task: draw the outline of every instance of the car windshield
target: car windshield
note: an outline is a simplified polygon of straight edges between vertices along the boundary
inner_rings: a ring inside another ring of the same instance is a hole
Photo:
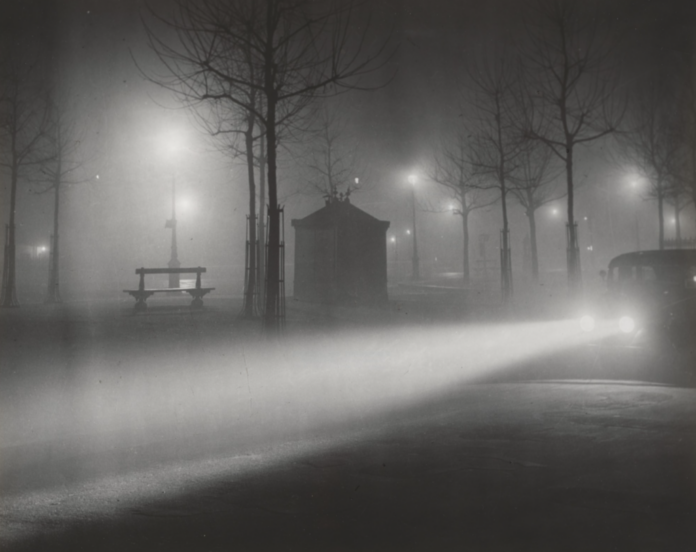
[[[642,284],[651,285],[660,284],[672,286],[677,285],[681,286],[692,275],[696,274],[696,266],[683,265],[679,264],[642,264],[640,265],[622,265],[612,268],[609,275],[609,283],[621,286],[628,285],[638,285]]]

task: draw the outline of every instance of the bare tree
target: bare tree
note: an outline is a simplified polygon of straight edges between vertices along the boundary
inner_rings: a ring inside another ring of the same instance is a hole
[[[178,0],[169,15],[163,16],[151,9],[150,13],[156,22],[164,23],[175,36],[175,45],[170,45],[166,32],[161,37],[146,21],[145,25],[150,45],[164,68],[164,73],[142,70],[151,81],[173,92],[178,100],[190,109],[201,128],[216,140],[218,150],[233,158],[241,156],[246,162],[249,202],[246,244],[246,269],[244,285],[244,303],[242,315],[250,319],[257,313],[257,292],[259,281],[257,273],[259,252],[256,198],[256,143],[264,133],[260,120],[262,76],[254,59],[250,43],[236,43],[229,28],[237,14],[222,1],[207,1],[194,4]],[[242,81],[238,83],[226,81],[225,76]],[[233,96],[236,101],[228,101],[227,96]]]
[[[38,194],[54,192],[53,233],[51,238],[50,257],[46,303],[60,303],[62,300],[60,292],[60,216],[61,194],[66,187],[88,181],[80,173],[84,166],[83,159],[79,159],[79,153],[84,142],[83,135],[77,131],[75,119],[64,107],[64,102],[56,101],[56,94],[51,94],[48,100],[49,114],[41,156],[43,160],[39,166],[38,174],[30,176],[30,180],[36,180],[45,186]]]
[[[679,110],[681,114],[680,129],[680,158],[677,177],[679,187],[687,188],[691,196],[691,202],[696,204],[696,72],[693,71],[693,67],[696,62],[696,56],[691,54],[682,62],[685,67],[681,72],[684,76],[680,85],[681,96],[678,100]]]
[[[575,192],[575,159],[576,147],[594,142],[616,131],[621,121],[625,107],[620,102],[618,72],[613,56],[616,52],[614,39],[610,29],[602,27],[603,19],[596,14],[582,10],[582,2],[569,0],[541,0],[530,14],[527,34],[529,42],[524,59],[526,85],[523,97],[527,100],[525,135],[529,138],[542,141],[565,165],[567,197],[568,260],[568,276],[571,293],[577,293],[581,287],[581,270],[574,210]]]
[[[337,104],[331,99],[325,99],[319,105],[313,118],[305,148],[309,171],[308,184],[309,193],[321,195],[328,198],[336,197],[340,194],[349,195],[360,188],[360,170],[358,166],[358,149],[350,134],[348,123],[350,111],[345,101]]]
[[[547,203],[558,200],[563,194],[558,193],[554,184],[559,172],[552,167],[553,155],[551,151],[540,143],[528,142],[523,147],[518,158],[517,167],[511,178],[514,183],[510,190],[523,208],[529,223],[532,277],[536,284],[539,280],[539,268],[538,245],[536,222],[536,211]]]
[[[663,250],[665,239],[665,210],[664,205],[676,181],[675,176],[678,170],[679,155],[681,151],[677,127],[681,115],[676,108],[675,98],[670,89],[661,79],[654,78],[642,85],[632,98],[629,119],[630,128],[618,135],[624,148],[624,154],[649,182],[650,187],[647,196],[655,199],[657,203],[659,226],[659,248]]]
[[[665,202],[673,208],[675,231],[675,246],[680,247],[682,242],[681,223],[681,215],[683,210],[693,203],[691,194],[689,189],[682,185],[675,185],[670,187],[665,197]]]
[[[446,191],[457,204],[456,208],[452,209],[452,213],[461,217],[462,226],[463,284],[467,285],[470,281],[470,247],[469,216],[476,210],[491,205],[496,199],[489,196],[481,187],[478,179],[470,162],[470,145],[464,133],[460,131],[451,139],[443,140],[440,150],[434,157],[433,164],[429,177]]]
[[[204,106],[196,103],[199,99],[188,93],[181,98],[192,103],[191,107],[201,127],[216,140],[218,150],[233,158],[242,157],[246,163],[249,204],[248,210],[246,266],[247,270],[245,275],[243,317],[252,319],[257,313],[257,295],[259,288],[259,263],[261,257],[259,243],[259,226],[263,217],[262,211],[257,218],[256,196],[257,198],[256,170],[264,171],[256,152],[258,143],[263,139],[263,130],[256,115],[256,109],[260,96],[256,89],[250,88],[247,92],[247,101],[250,109],[243,110],[238,106],[219,101],[205,102]],[[259,211],[264,208],[262,200],[259,206]],[[249,70],[253,72],[253,67],[249,65]]]
[[[368,26],[353,26],[354,7],[351,1],[317,3],[306,0],[203,0],[194,4],[178,0],[179,17],[159,19],[176,35],[176,46],[150,32],[150,44],[167,70],[158,82],[178,90],[186,89],[201,101],[223,102],[254,114],[265,130],[268,195],[268,253],[264,321],[267,327],[276,327],[283,315],[281,284],[282,277],[281,206],[278,201],[277,154],[281,135],[278,131],[298,118],[315,98],[335,93],[337,89],[358,87],[358,78],[381,67],[387,41],[368,52]],[[260,94],[261,101],[254,105],[249,102],[249,91]]]
[[[679,118],[675,119],[676,135],[672,135],[672,142],[677,150],[669,167],[668,185],[664,197],[664,202],[670,205],[673,209],[675,229],[675,246],[680,247],[682,243],[681,224],[682,212],[691,205],[695,205],[692,184],[691,144],[684,133],[684,126],[688,126],[688,116],[686,124]]]
[[[468,72],[471,83],[470,102],[475,114],[471,119],[471,138],[470,154],[471,164],[477,174],[483,177],[484,187],[498,190],[503,226],[501,234],[501,285],[504,302],[511,299],[513,289],[509,234],[508,197],[510,190],[510,177],[515,167],[516,160],[520,150],[520,141],[516,93],[518,89],[517,74],[513,62],[505,48],[494,49],[491,57],[480,59]]]
[[[28,62],[25,56],[20,55],[15,51],[10,50],[0,62],[0,169],[9,174],[10,188],[9,221],[6,230],[2,285],[0,307],[12,307],[19,306],[16,288],[16,216],[17,194],[19,182],[26,176],[27,171],[44,161],[42,148],[48,125],[48,108],[40,68],[36,62]]]

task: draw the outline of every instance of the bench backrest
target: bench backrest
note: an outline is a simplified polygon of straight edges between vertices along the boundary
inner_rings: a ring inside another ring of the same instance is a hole
[[[173,274],[196,273],[196,289],[201,289],[201,273],[206,273],[206,267],[184,268],[158,268],[148,269],[143,267],[135,270],[136,274],[140,276],[139,285],[139,290],[144,291],[144,278],[145,274]]]
[[[152,268],[148,269],[143,267],[135,270],[136,275],[153,274],[172,274],[195,273],[199,274],[207,272],[205,267],[185,268]]]

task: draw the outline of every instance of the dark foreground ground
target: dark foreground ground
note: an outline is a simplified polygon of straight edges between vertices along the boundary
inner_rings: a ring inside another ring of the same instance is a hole
[[[274,340],[259,334],[256,323],[237,320],[235,300],[211,299],[205,312],[191,314],[174,301],[156,303],[146,315],[132,317],[128,302],[29,307],[0,313],[0,550],[186,550],[470,550],[474,551],[545,550],[691,551],[696,549],[696,406],[691,353],[666,347],[622,349],[592,347],[563,321],[509,319],[486,308],[462,314],[453,298],[423,298],[411,293],[394,302],[390,309],[319,309],[290,303],[286,335]]]

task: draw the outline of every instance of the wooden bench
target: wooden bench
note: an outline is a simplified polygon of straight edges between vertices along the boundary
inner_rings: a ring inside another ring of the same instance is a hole
[[[202,308],[203,304],[203,296],[216,288],[209,287],[201,287],[201,274],[206,272],[206,268],[202,267],[188,268],[154,268],[148,269],[143,267],[135,270],[135,273],[140,276],[139,287],[137,290],[122,290],[132,296],[136,299],[135,311],[142,311],[147,309],[146,299],[156,293],[163,292],[187,292],[193,299],[191,305],[192,308]],[[196,284],[194,288],[145,288],[145,274],[187,274],[190,273],[196,273]]]

